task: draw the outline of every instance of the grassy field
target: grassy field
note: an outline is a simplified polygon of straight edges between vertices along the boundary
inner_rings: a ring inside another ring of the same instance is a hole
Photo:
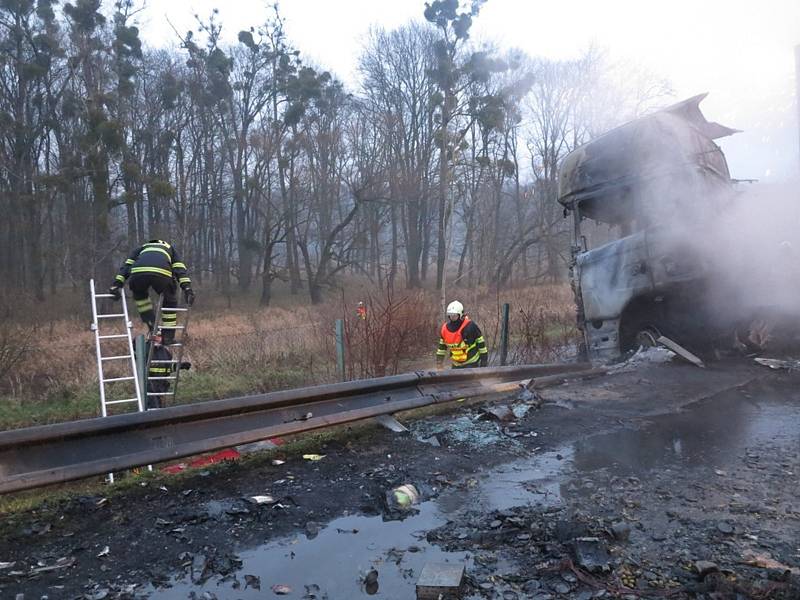
[[[352,290],[347,297],[315,307],[293,304],[291,298],[282,298],[275,306],[259,308],[248,298],[231,299],[203,296],[193,312],[185,360],[192,361],[192,369],[181,376],[177,403],[194,402],[289,388],[337,380],[333,326],[337,318],[345,319],[347,378],[378,376],[432,365],[441,319],[441,303],[437,294],[429,292],[397,292],[391,295],[362,288]],[[93,336],[89,329],[89,306],[82,307],[79,298],[67,298],[61,305],[69,308],[67,314],[40,306],[31,308],[37,325],[32,336],[30,326],[11,316],[0,325],[0,430],[98,416],[99,398]],[[463,301],[469,315],[479,324],[489,345],[493,363],[497,362],[501,305],[507,301],[511,306],[511,338],[509,358],[512,363],[542,362],[564,358],[576,339],[571,291],[565,285],[511,290],[500,295],[482,291],[454,291],[451,296]],[[368,317],[365,322],[357,318],[354,307],[359,300],[367,303]],[[137,321],[139,332],[145,328]]]

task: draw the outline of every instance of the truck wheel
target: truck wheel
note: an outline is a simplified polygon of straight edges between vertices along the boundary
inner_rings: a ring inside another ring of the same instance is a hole
[[[642,348],[650,348],[658,346],[657,339],[662,336],[657,328],[653,326],[646,326],[638,331],[635,338],[637,345]]]

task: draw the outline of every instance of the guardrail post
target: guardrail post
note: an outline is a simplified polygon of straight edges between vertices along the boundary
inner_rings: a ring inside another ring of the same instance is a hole
[[[147,397],[146,393],[147,387],[147,374],[145,370],[148,353],[144,335],[140,334],[135,338],[134,342],[136,362],[136,375],[139,380],[139,388],[142,395],[142,406],[146,406]]]
[[[340,380],[345,381],[345,367],[344,344],[344,321],[341,319],[337,319],[335,323],[335,337],[337,361],[337,368]]]
[[[509,318],[510,306],[507,302],[502,305],[501,325],[500,348],[500,365],[504,367],[507,363],[509,338]]]

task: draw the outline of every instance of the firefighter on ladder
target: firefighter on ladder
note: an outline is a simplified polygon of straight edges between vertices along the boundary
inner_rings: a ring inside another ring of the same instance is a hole
[[[182,288],[185,301],[189,307],[193,304],[195,297],[187,271],[186,265],[180,260],[177,250],[172,245],[165,241],[154,239],[133,250],[120,269],[109,291],[117,300],[127,279],[141,318],[152,333],[156,325],[152,301],[148,290],[152,289],[158,294],[163,294],[163,308],[177,308],[177,285]],[[175,327],[177,320],[177,313],[168,310],[161,315],[164,327]],[[164,343],[169,344],[174,340],[175,329],[164,329]]]
[[[483,336],[478,326],[465,315],[463,305],[457,301],[453,301],[447,307],[446,314],[447,318],[441,329],[439,342],[436,354],[437,368],[441,368],[446,357],[449,352],[453,368],[485,367],[488,363],[488,350]]]

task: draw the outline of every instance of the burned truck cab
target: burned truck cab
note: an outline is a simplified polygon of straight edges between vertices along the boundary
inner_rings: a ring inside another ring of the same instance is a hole
[[[733,185],[723,153],[713,140],[736,131],[706,120],[698,106],[705,95],[699,95],[647,116],[625,124],[585,144],[566,156],[560,165],[558,199],[574,222],[570,271],[579,322],[589,360],[600,362],[613,360],[625,352],[669,333],[687,319],[714,328],[713,302],[703,230],[732,197]]]

